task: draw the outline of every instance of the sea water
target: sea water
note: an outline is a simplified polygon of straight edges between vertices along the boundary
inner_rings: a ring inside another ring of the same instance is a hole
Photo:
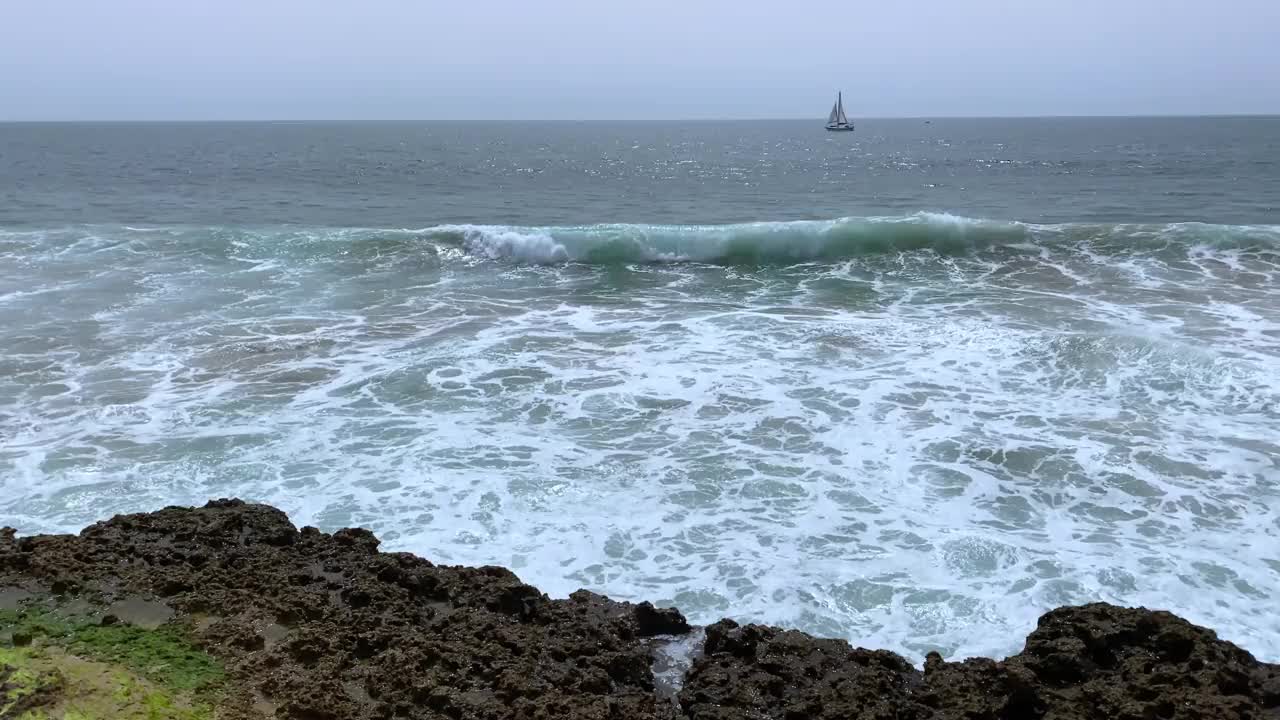
[[[73,531],[109,515],[232,496],[278,505],[299,525],[370,527],[388,548],[456,564],[502,564],[555,597],[579,589],[679,606],[693,621],[762,621],[920,656],[1009,655],[1045,609],[1097,600],[1174,610],[1273,662],[1280,654],[1280,165],[1280,119],[862,120],[854,134],[824,134],[820,122],[0,125],[0,523],[27,533]]]

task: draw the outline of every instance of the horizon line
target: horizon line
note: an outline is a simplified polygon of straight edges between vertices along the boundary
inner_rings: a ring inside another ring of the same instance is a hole
[[[540,123],[624,123],[631,124],[677,122],[812,122],[823,123],[820,117],[686,117],[656,118],[533,118],[511,119],[475,118],[352,118],[330,117],[300,118],[166,118],[0,119],[1,125],[36,124],[134,124],[158,123],[181,124],[232,124],[261,123],[284,124],[317,123],[457,123],[485,124]],[[1189,113],[994,115],[882,115],[852,116],[852,121],[919,120],[1027,120],[1050,119],[1184,119],[1279,118],[1279,111],[1259,113],[1215,113],[1193,114]]]

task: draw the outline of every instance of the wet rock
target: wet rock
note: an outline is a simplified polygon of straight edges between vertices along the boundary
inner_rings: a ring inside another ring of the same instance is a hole
[[[380,543],[370,530],[360,528],[345,528],[333,533],[333,540],[339,544],[362,549],[366,552],[371,553],[375,552]]]
[[[640,610],[587,592],[565,600],[552,600],[505,569],[440,567],[408,554],[380,554],[376,537],[364,530],[347,528],[331,535],[310,529],[300,533],[278,509],[232,501],[214,501],[200,509],[166,508],[155,513],[120,516],[87,528],[81,535],[16,539],[18,553],[0,553],[0,588],[22,584],[73,585],[97,592],[117,616],[122,599],[158,595],[182,617],[213,616],[225,619],[196,626],[197,636],[254,698],[275,708],[276,717],[317,718],[561,717],[649,719],[671,713],[670,705],[656,697],[648,647],[638,639],[647,632],[688,630],[677,612]]]
[[[842,640],[820,640],[799,632],[758,625],[741,626],[727,619],[707,627],[704,656],[695,662],[678,697],[685,715],[694,720],[717,720],[733,718],[804,718],[840,720],[885,720],[929,717],[928,710],[916,702],[913,690],[919,683],[919,673],[904,659],[890,652],[855,649]]]
[[[1044,616],[1021,652],[1001,662],[981,658],[949,663],[933,652],[926,658],[923,673],[918,673],[901,658],[886,652],[853,649],[843,642],[815,639],[801,633],[723,621],[707,628],[706,655],[695,663],[679,696],[682,707],[689,718],[852,718],[910,720],[1004,720],[1050,718],[1057,720],[1280,720],[1280,667],[1257,662],[1249,653],[1170,613],[1095,604],[1055,610]]]
[[[582,590],[565,599],[551,599],[503,567],[442,567],[408,554],[380,552],[377,539],[366,530],[298,530],[275,508],[222,499],[199,509],[175,508],[100,521],[76,536],[19,537],[0,531],[0,600],[9,605],[27,603],[31,594],[75,593],[96,603],[104,623],[186,622],[205,649],[221,658],[246,707],[269,708],[274,718],[378,718],[726,720],[732,718],[879,720],[1090,720],[1280,720],[1280,669],[1169,613],[1097,604],[1051,611],[1028,637],[1023,652],[1001,661],[978,658],[953,663],[930,653],[921,672],[900,656],[779,628],[722,621],[705,628],[705,644],[682,681],[659,688],[654,676],[656,636],[687,635],[692,629],[679,611],[619,602]],[[30,641],[12,632],[10,642]]]
[[[927,717],[1001,720],[1007,718],[1039,718],[1044,716],[1046,704],[1041,694],[1037,678],[1025,668],[984,658],[968,659],[962,662],[945,663],[935,654],[926,660],[924,676],[918,695],[921,704],[929,708],[934,714]]]
[[[658,609],[652,603],[645,601],[636,606],[634,610],[639,635],[643,637],[649,637],[661,635],[679,635],[689,633],[692,629],[683,615],[677,610],[673,608]]]
[[[1217,718],[1228,720],[1252,718],[1280,718],[1280,705],[1267,684],[1275,676],[1276,666],[1261,664],[1247,652],[1218,638],[1213,631],[1198,627],[1168,612],[1123,608],[1102,603],[1051,611],[1042,617],[1020,654],[1009,659],[1008,664],[1026,668],[1038,680],[1048,713],[1055,717],[1104,717],[1122,720]]]

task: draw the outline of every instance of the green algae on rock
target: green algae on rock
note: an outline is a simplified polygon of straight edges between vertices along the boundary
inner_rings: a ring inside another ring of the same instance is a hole
[[[223,680],[224,672],[217,660],[195,646],[179,629],[169,626],[147,629],[116,622],[109,616],[95,622],[92,618],[66,613],[58,609],[32,608],[20,610],[0,611],[0,638],[8,637],[14,645],[25,645],[39,639],[64,648],[71,654],[122,666],[153,682],[178,691],[199,691],[216,686]]]
[[[62,675],[39,666],[34,660],[32,651],[24,648],[0,648],[0,718],[29,716],[28,709],[42,704],[44,698],[58,690],[62,684]]]
[[[195,646],[175,627],[148,629],[115,623],[111,617],[98,619],[59,607],[35,607],[0,611],[0,637],[9,647],[0,647],[0,719],[27,720],[212,720],[217,691],[225,676],[221,664]]]
[[[42,644],[24,648],[0,649],[0,718],[19,720],[214,720],[215,714],[211,705],[194,699],[189,693],[176,692],[153,683],[113,664],[87,659],[69,654],[62,647]]]

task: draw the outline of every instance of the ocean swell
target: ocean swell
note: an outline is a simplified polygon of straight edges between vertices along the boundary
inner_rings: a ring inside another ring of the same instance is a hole
[[[237,259],[336,260],[383,263],[468,261],[497,261],[520,264],[564,264],[693,263],[771,265],[834,261],[918,251],[957,257],[993,251],[1008,256],[1041,254],[1045,250],[1120,256],[1169,252],[1184,257],[1197,250],[1259,252],[1272,262],[1280,259],[1280,225],[1219,225],[1194,222],[1163,224],[1039,224],[922,212],[898,217],[847,217],[827,220],[763,221],[723,225],[672,225],[611,223],[570,226],[514,226],[487,224],[450,224],[415,228],[185,227],[85,226],[0,232],[0,255],[30,260],[32,249],[43,250],[46,257],[93,253],[101,257],[104,251]]]
[[[557,263],[569,261],[596,264],[627,262],[687,262],[764,264],[838,260],[900,252],[929,251],[944,255],[961,255],[993,248],[1036,253],[1041,247],[1086,247],[1113,252],[1206,246],[1215,248],[1275,250],[1280,248],[1280,226],[1234,226],[1187,223],[1159,225],[1029,224],[1024,222],[970,218],[940,213],[918,213],[899,217],[850,217],[821,221],[757,222],[726,225],[674,225],[606,224],[565,227],[520,227],[485,225],[445,225],[422,229],[421,236],[435,244],[463,249],[472,256],[528,263]]]

